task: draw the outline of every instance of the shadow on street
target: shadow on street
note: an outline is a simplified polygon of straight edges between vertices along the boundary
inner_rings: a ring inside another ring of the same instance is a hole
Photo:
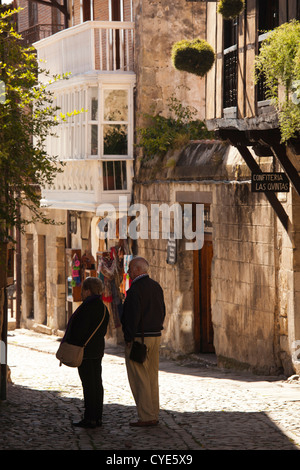
[[[135,407],[118,404],[104,404],[103,427],[90,430],[74,428],[70,422],[81,417],[84,403],[80,399],[62,396],[60,392],[55,390],[34,390],[23,386],[8,384],[8,400],[0,404],[1,429],[0,446],[1,450],[72,450],[90,448],[96,450],[143,450],[206,449],[219,450],[226,449],[247,450],[270,449],[292,450],[296,448],[288,438],[269,419],[265,413],[249,412],[187,412],[179,413],[172,410],[162,409],[160,423],[157,427],[137,429],[129,427],[129,422],[135,419]]]

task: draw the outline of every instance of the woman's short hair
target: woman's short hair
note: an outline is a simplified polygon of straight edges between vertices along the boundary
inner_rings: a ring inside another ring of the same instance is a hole
[[[82,288],[84,290],[90,290],[92,294],[97,295],[101,295],[101,294],[103,291],[103,284],[101,280],[99,278],[95,277],[88,277],[83,281]]]

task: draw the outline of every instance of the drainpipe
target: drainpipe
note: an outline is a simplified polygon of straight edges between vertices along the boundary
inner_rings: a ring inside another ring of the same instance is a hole
[[[21,320],[21,234],[19,228],[16,228],[16,328],[20,328]]]

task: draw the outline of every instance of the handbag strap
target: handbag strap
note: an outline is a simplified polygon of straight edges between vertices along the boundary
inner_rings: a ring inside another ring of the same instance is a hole
[[[104,309],[104,314],[102,319],[100,323],[88,339],[83,346],[85,348],[86,346],[93,336],[97,331],[100,327],[104,320],[106,313],[106,306]]]

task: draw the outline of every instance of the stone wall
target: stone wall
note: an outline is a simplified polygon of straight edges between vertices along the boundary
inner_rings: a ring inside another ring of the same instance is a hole
[[[65,254],[67,229],[66,220],[66,211],[55,210],[48,211],[48,216],[56,222],[56,225],[47,225],[39,223],[27,225],[26,230],[21,239],[22,273],[22,311],[21,326],[26,327],[33,328],[49,334],[54,331],[60,330],[65,328],[67,319],[65,269]],[[23,207],[24,215],[27,210]]]
[[[220,364],[248,367],[249,365],[258,372],[274,372],[281,366],[276,357],[276,285],[274,233],[274,212],[262,195],[253,194],[248,183],[233,182],[229,184],[216,185],[214,193],[216,202],[213,206],[213,225],[214,263],[212,277],[212,310],[215,335],[214,342]]]
[[[164,202],[171,205],[175,202],[177,193],[198,194],[208,192],[212,194],[211,212],[213,253],[211,302],[215,349],[220,366],[251,370],[257,373],[275,374],[284,371],[287,375],[293,372],[290,344],[296,334],[292,331],[297,307],[295,303],[294,278],[299,274],[293,272],[293,250],[291,241],[264,195],[251,192],[250,173],[236,149],[214,141],[210,144],[193,143],[178,154],[169,154],[161,161],[155,160],[141,165],[134,187],[134,201],[145,204],[150,215],[150,204]],[[147,240],[138,239],[138,254],[146,257],[150,261],[151,275],[160,282],[165,292],[167,311],[163,341],[164,349],[187,354],[194,351],[194,312],[193,259],[192,252],[185,251],[185,240],[178,243],[178,262],[174,265],[166,264],[167,240]],[[264,171],[271,170],[272,159],[264,158],[260,162]],[[289,211],[292,194],[288,194],[285,206]],[[177,163],[171,168],[166,164],[171,157]]]
[[[173,68],[171,60],[171,51],[173,43],[183,39],[205,38],[205,3],[190,3],[185,0],[160,0],[156,1],[134,0],[133,4],[134,18],[136,26],[135,63],[135,71],[137,76],[136,97],[136,126],[140,127],[144,121],[143,113],[161,113],[165,116],[167,109],[167,101],[174,93],[184,106],[191,103],[198,111],[198,118],[204,118],[205,80],[188,73],[178,71]]]

